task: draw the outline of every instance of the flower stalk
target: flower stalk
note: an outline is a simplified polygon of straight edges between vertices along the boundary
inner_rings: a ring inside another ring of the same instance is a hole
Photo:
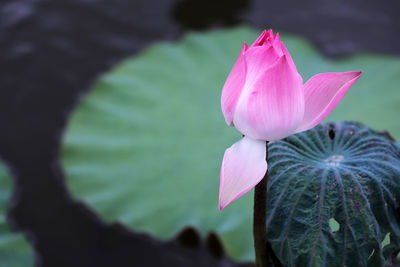
[[[255,252],[255,259],[257,267],[266,267],[270,266],[269,262],[269,258],[267,246],[266,218],[267,193],[268,171],[265,174],[265,175],[261,181],[255,186],[254,199],[253,222],[253,232]],[[268,160],[268,140],[266,143],[266,154],[265,159]]]
[[[267,194],[268,174],[268,170],[264,176],[262,180],[255,186],[254,201],[253,220],[253,233],[255,252],[256,267],[268,267],[272,266],[277,267],[281,267],[282,265],[279,260],[274,253],[270,245],[267,240],[266,216],[267,202]],[[266,141],[266,149],[265,160],[268,161],[268,141]]]

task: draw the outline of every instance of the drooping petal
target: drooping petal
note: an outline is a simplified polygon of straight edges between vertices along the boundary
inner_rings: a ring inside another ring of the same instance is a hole
[[[305,110],[303,121],[296,132],[304,131],[314,127],[327,117],[340,101],[350,88],[361,75],[361,72],[344,72],[342,73],[324,73],[318,74],[309,79],[304,86]]]
[[[294,71],[289,65],[285,55],[284,55],[272,66],[263,73],[253,85],[246,83],[237,105],[234,116],[234,124],[237,129],[246,136],[255,139],[273,141],[281,139],[293,133],[301,122],[303,118],[304,108],[304,101],[302,85],[298,78],[298,73]]]
[[[221,211],[232,202],[253,188],[264,176],[267,170],[266,153],[266,142],[264,141],[251,139],[247,137],[243,137],[242,139],[234,144],[229,148],[225,152],[221,168],[219,196],[219,208]]]
[[[221,100],[221,106],[224,117],[226,122],[229,126],[233,126],[233,117],[235,108],[238,100],[243,88],[245,82],[246,76],[246,63],[244,58],[244,54],[248,47],[246,43],[244,43],[241,51],[236,62],[231,71],[225,83],[222,91]]]

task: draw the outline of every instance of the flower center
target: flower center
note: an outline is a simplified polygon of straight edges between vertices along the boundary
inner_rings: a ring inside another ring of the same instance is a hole
[[[344,161],[344,156],[340,155],[333,155],[329,157],[324,161],[326,165],[331,166],[339,166],[340,163],[343,159]]]

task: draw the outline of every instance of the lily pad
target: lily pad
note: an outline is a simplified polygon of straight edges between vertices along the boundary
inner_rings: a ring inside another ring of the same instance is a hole
[[[360,123],[348,122],[323,123],[308,131],[290,136],[269,146],[269,172],[267,225],[268,231],[268,238],[276,254],[285,266],[365,266],[384,267],[400,246],[400,220],[397,214],[400,196],[400,145],[389,140],[384,133],[374,131]]]
[[[6,220],[6,212],[9,201],[12,191],[12,181],[10,176],[8,172],[4,166],[0,165],[0,266],[15,267],[28,267],[34,265],[34,254],[30,246],[22,234],[13,232],[8,224]]]
[[[184,226],[191,225],[199,229],[203,234],[212,229],[220,235],[229,254],[236,259],[253,260],[252,221],[252,193],[247,194],[225,209],[221,214],[218,210],[219,171],[224,150],[242,136],[234,128],[226,126],[220,108],[220,95],[223,84],[238,55],[243,41],[251,42],[255,40],[260,31],[245,26],[228,30],[217,30],[205,33],[191,33],[178,42],[157,44],[147,49],[139,55],[125,60],[99,78],[88,95],[76,108],[67,127],[62,150],[62,159],[70,189],[77,198],[86,202],[108,221],[118,220],[138,231],[144,231],[165,239],[173,236]],[[400,137],[400,126],[397,122],[400,99],[400,59],[373,55],[362,55],[337,61],[324,59],[307,41],[292,35],[282,34],[281,38],[287,46],[304,80],[319,72],[361,70],[365,72],[328,119],[335,120],[360,120],[378,129],[387,129],[396,137]]]

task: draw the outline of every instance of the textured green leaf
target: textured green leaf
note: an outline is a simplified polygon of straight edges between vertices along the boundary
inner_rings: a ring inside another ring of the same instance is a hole
[[[389,255],[400,247],[400,221],[396,210],[399,206],[400,192],[400,146],[390,141],[383,135],[359,123],[345,123],[322,124],[309,131],[291,136],[281,141],[273,143],[269,146],[269,178],[267,223],[269,240],[277,255],[286,266],[383,266]]]
[[[0,267],[28,267],[34,265],[34,257],[33,252],[30,246],[25,239],[23,235],[12,232],[6,221],[6,212],[9,201],[12,191],[12,183],[11,178],[5,167],[2,165],[0,165]]]
[[[220,108],[220,92],[226,77],[235,61],[243,41],[253,42],[260,31],[243,27],[230,30],[190,34],[177,43],[165,43],[154,45],[138,56],[127,59],[99,79],[73,114],[67,129],[62,154],[68,184],[74,195],[89,204],[108,221],[119,220],[137,230],[149,232],[163,238],[170,238],[186,225],[193,225],[204,233],[212,228],[220,234],[230,255],[237,259],[253,259],[252,222],[252,194],[247,194],[220,213],[218,207],[219,170],[224,150],[242,137],[235,129],[226,126]],[[361,120],[378,129],[387,129],[400,138],[400,126],[397,122],[399,109],[400,59],[365,55],[338,61],[324,60],[309,43],[297,37],[283,33],[282,37],[305,80],[314,74],[325,71],[338,71],[361,70],[365,72],[332,115],[331,119],[346,119]]]

